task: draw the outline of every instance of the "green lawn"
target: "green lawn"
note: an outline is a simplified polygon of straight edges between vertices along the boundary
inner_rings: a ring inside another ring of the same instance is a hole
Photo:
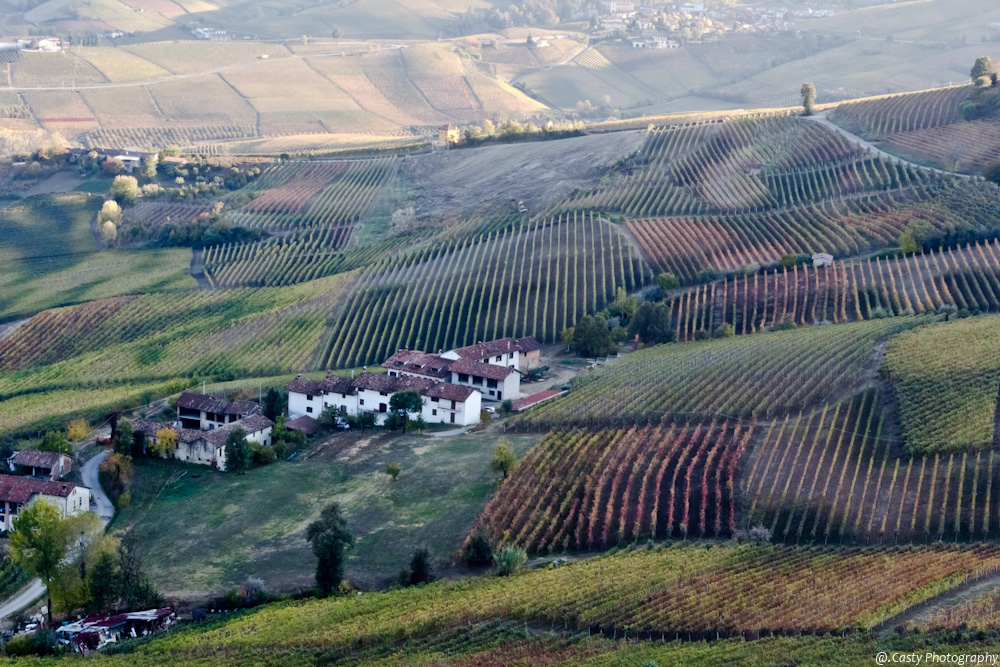
[[[149,548],[148,565],[156,585],[169,596],[193,598],[224,590],[252,574],[260,577],[274,590],[312,586],[315,562],[303,535],[306,527],[328,502],[340,502],[359,542],[351,553],[346,575],[355,585],[367,587],[386,585],[406,566],[415,547],[427,546],[439,573],[446,573],[451,558],[495,485],[495,477],[489,470],[489,459],[497,434],[485,433],[454,437],[400,436],[369,432],[363,435],[339,435],[327,443],[313,444],[291,462],[281,462],[240,475],[216,473],[205,467],[144,460],[139,465],[133,504],[116,519],[113,528],[134,524],[145,533]],[[388,461],[400,461],[404,470],[395,484],[382,470]],[[513,436],[519,456],[529,449],[539,436]]]

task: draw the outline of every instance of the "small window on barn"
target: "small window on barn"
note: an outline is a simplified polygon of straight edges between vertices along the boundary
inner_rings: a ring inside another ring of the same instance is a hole
[[[306,397],[309,401],[313,400],[313,395],[311,394],[307,394]]]
[[[306,408],[306,412],[308,413],[312,413],[313,412],[313,408],[310,406]]]

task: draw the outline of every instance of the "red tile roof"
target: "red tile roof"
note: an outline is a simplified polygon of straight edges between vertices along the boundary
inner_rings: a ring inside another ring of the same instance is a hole
[[[516,351],[520,351],[515,345],[515,340],[508,337],[495,340],[454,349],[453,352],[463,359],[467,359],[479,361],[490,358],[494,356],[506,354]]]
[[[34,477],[24,477],[5,475],[0,475],[0,502],[4,501],[12,503],[26,503],[33,495],[43,495],[66,498],[77,486],[67,482],[57,482]]]
[[[545,401],[549,400],[564,393],[563,391],[549,390],[545,390],[523,398],[518,399],[513,402],[512,408],[514,412],[519,412]]]
[[[396,392],[413,390],[422,393],[433,385],[433,380],[404,375],[394,376],[364,372],[354,379],[353,384],[357,389],[383,392],[389,394]]]
[[[15,453],[10,459],[13,464],[26,467],[46,468],[52,469],[59,465],[60,457],[66,456],[55,452],[49,452],[34,450],[22,450]]]
[[[318,430],[318,424],[316,420],[308,415],[305,415],[296,419],[290,420],[285,423],[285,427],[289,429],[289,430],[300,431],[308,435],[314,435]]]
[[[448,377],[450,360],[444,359],[439,356],[414,350],[403,349],[398,351],[382,364],[387,369],[417,374],[440,379]]]
[[[464,402],[477,390],[471,387],[447,383],[435,383],[426,393],[427,397]]]
[[[484,363],[464,358],[451,363],[450,370],[455,373],[467,374],[472,376],[496,380],[504,380],[515,371],[511,368]]]
[[[203,411],[213,413],[223,413],[229,405],[228,401],[224,399],[220,399],[209,395],[188,393],[186,392],[181,394],[177,402],[177,406],[181,408]]]

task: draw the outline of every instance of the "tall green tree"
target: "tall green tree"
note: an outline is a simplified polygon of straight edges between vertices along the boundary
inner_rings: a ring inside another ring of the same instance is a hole
[[[264,416],[273,421],[283,412],[282,397],[279,391],[272,387],[268,391],[264,397],[262,406]]]
[[[595,316],[586,315],[577,322],[574,328],[573,339],[573,349],[578,355],[586,357],[594,357],[608,355],[615,347],[609,330],[603,317],[599,314]]]
[[[119,175],[113,181],[110,190],[111,195],[118,203],[132,203],[142,194],[136,178],[131,176]]]
[[[676,329],[674,328],[671,310],[669,305],[665,303],[644,302],[639,308],[629,326],[629,335],[638,336],[640,341],[645,345],[654,345],[676,341]]]
[[[226,463],[226,470],[242,474],[249,468],[252,453],[251,448],[246,438],[246,434],[242,429],[238,428],[232,431],[228,434],[225,447]]]
[[[121,455],[126,456],[131,455],[133,451],[135,437],[133,428],[131,422],[126,419],[121,419],[118,424],[114,442],[114,451]]]
[[[324,597],[331,595],[339,586],[343,578],[345,550],[353,547],[354,537],[348,528],[337,503],[332,503],[323,509],[319,519],[313,522],[307,527],[306,536],[317,559],[316,580],[320,595]]]
[[[808,116],[813,115],[815,107],[816,89],[812,83],[807,83],[803,84],[800,90],[802,97],[803,115]]]
[[[989,56],[984,56],[976,59],[976,60],[970,72],[971,82],[976,83],[980,78],[989,77],[992,71],[992,62]]]
[[[413,553],[409,567],[409,574],[407,583],[411,586],[423,583],[429,583],[433,580],[433,576],[429,552],[426,548],[418,548]]]
[[[72,447],[61,431],[49,431],[44,436],[38,447],[39,451],[54,452],[68,455],[72,455]]]
[[[13,522],[9,542],[11,558],[26,571],[42,580],[47,590],[47,606],[48,622],[51,627],[52,615],[52,602],[54,586],[75,536],[70,522],[63,520],[58,509],[52,504],[38,500],[20,511]]]
[[[411,413],[420,413],[423,407],[421,395],[416,391],[411,390],[394,393],[391,397],[389,404],[390,409],[393,413],[402,417],[402,424],[405,428]]]

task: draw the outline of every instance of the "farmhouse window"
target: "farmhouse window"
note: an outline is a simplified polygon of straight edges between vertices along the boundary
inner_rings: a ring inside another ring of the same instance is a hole
[[[432,411],[432,416],[437,416],[437,411],[438,410],[434,409]]]
[[[347,413],[347,406],[342,404],[339,408],[340,413],[346,415]]]
[[[310,406],[309,405],[306,409],[307,414],[308,413],[312,413],[313,412],[313,408]]]
[[[502,355],[497,355],[495,360],[499,362],[500,361],[502,360]]]
[[[454,410],[456,409],[456,402],[457,401],[453,400],[451,402],[451,409]]]
[[[345,399],[347,398],[346,393],[342,393],[342,398]]]
[[[380,392],[380,396],[386,396],[389,395],[385,392]]]
[[[379,406],[379,412],[382,413],[386,413],[387,411],[387,405],[384,403],[380,403]]]
[[[360,399],[359,402],[360,405],[365,405],[364,399]]]
[[[458,381],[461,382],[468,382],[469,380],[469,375],[460,373],[458,376]]]
[[[306,397],[309,401],[313,400],[313,395],[311,394],[307,394]]]
[[[497,387],[497,381],[491,379],[487,381],[487,383],[490,388],[494,388]]]

